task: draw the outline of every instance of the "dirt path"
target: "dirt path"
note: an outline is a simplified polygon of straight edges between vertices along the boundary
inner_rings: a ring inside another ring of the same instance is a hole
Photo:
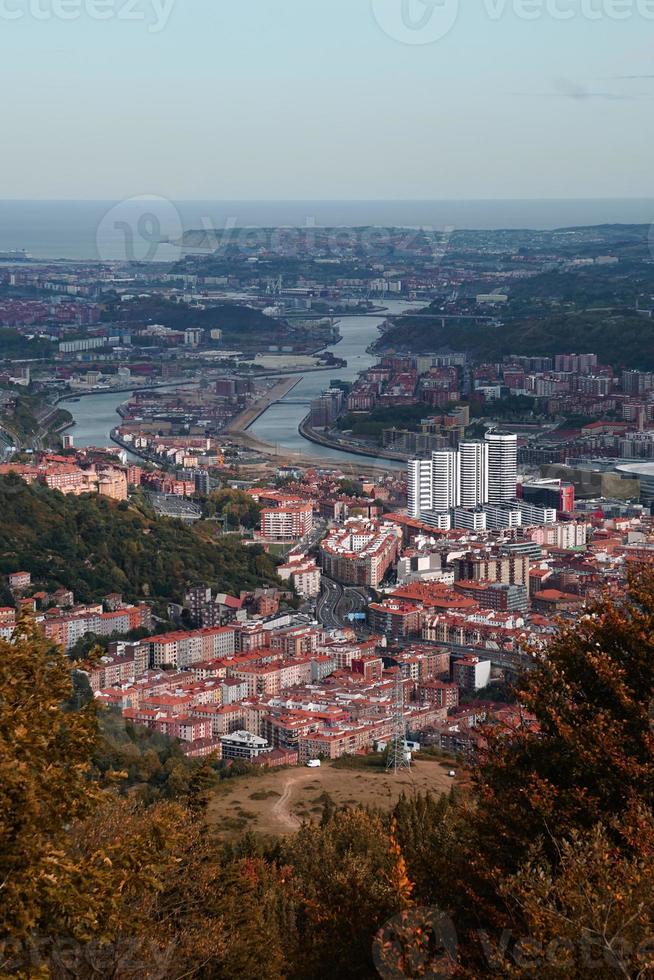
[[[301,827],[301,820],[292,813],[290,806],[294,790],[297,786],[316,778],[315,770],[308,769],[290,773],[285,779],[282,794],[272,807],[272,813],[274,817],[289,833],[295,831]]]

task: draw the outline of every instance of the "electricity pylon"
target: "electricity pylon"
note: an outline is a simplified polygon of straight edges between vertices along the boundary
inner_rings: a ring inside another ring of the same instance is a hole
[[[402,674],[398,668],[393,693],[393,709],[391,738],[389,743],[386,770],[396,772],[406,769],[410,769],[411,764],[409,754],[406,748],[406,724],[404,714],[404,691]]]

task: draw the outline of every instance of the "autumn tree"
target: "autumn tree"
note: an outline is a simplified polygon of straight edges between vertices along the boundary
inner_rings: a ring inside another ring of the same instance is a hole
[[[557,867],[553,866],[539,845],[525,866],[503,884],[502,891],[510,908],[514,908],[525,926],[524,935],[496,940],[486,936],[486,949],[489,966],[510,977],[546,976],[552,980],[564,980],[572,976],[580,978],[649,977],[654,973],[654,827],[651,811],[634,807],[615,829],[619,837],[632,843],[630,849],[616,847],[616,835],[600,824],[588,832],[575,831],[559,845]]]
[[[631,573],[626,593],[620,601],[606,601],[590,607],[574,625],[564,626],[517,689],[521,702],[538,723],[526,723],[509,732],[500,728],[487,730],[488,747],[475,773],[473,796],[459,806],[454,829],[456,847],[431,854],[431,862],[438,900],[453,912],[463,946],[482,963],[479,936],[485,929],[497,934],[508,928],[527,935],[528,925],[520,920],[519,909],[507,899],[506,883],[532,860],[535,846],[552,875],[556,876],[565,842],[585,840],[600,824],[616,855],[629,855],[635,841],[623,831],[628,813],[639,807],[651,813],[654,796],[654,738],[648,713],[654,692],[654,574],[647,569]]]
[[[361,808],[337,810],[319,826],[305,825],[281,847],[281,859],[290,867],[296,893],[297,942],[293,955],[293,977],[358,978],[373,975],[372,946],[376,933],[387,920],[411,904],[412,884],[408,878],[402,853],[392,828],[381,818]]]
[[[19,955],[35,931],[63,929],[87,902],[86,883],[80,878],[80,868],[67,852],[67,827],[86,816],[98,799],[90,780],[91,756],[96,738],[96,722],[92,704],[80,711],[64,713],[60,707],[73,693],[69,668],[59,649],[46,639],[29,619],[21,619],[12,642],[0,641],[0,932],[6,956]]]

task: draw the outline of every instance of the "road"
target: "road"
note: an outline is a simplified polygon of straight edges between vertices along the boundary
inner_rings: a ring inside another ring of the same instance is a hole
[[[308,552],[318,544],[321,539],[325,537],[329,526],[328,521],[323,518],[318,518],[310,532],[299,539],[287,557],[287,559],[293,554],[302,554]]]
[[[370,600],[368,592],[364,587],[346,587],[323,575],[322,580],[322,591],[317,601],[316,614],[319,621],[328,629],[338,629],[344,626],[350,627],[354,625],[347,618],[349,613],[357,613],[365,611]]]

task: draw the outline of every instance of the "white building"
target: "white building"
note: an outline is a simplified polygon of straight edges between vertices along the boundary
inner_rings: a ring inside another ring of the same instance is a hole
[[[319,595],[321,588],[321,572],[315,562],[307,559],[303,561],[294,562],[281,566],[277,569],[278,576],[284,581],[291,581],[297,593],[306,598],[313,598]]]
[[[487,505],[484,509],[486,515],[487,527],[490,530],[503,529],[508,529],[522,526],[522,513],[517,504],[513,506],[507,503],[502,505]]]
[[[270,751],[271,747],[267,740],[244,730],[240,730],[221,737],[222,753],[222,759],[242,759],[248,761]]]
[[[537,506],[528,504],[520,500],[517,505],[520,509],[522,516],[522,525],[527,526],[553,524],[557,523],[557,513],[555,509],[551,508]]]
[[[435,529],[443,531],[449,531],[452,527],[451,511],[447,511],[428,511],[421,514],[419,519],[426,525]]]
[[[473,509],[455,508],[453,512],[453,525],[454,529],[467,529],[475,531],[483,531],[487,530],[487,514],[481,509]]]
[[[432,457],[432,505],[430,510],[438,512],[445,512],[460,504],[460,457],[458,451],[451,449],[444,449],[433,452]]]
[[[513,434],[487,433],[485,438],[488,445],[488,501],[492,504],[498,504],[515,499],[517,479],[517,436]]]
[[[472,692],[480,690],[488,686],[491,679],[491,661],[482,660],[477,657],[472,656],[454,660],[452,667],[453,680],[464,690]]]
[[[419,518],[421,513],[432,510],[432,465],[431,460],[414,459],[408,462],[408,517]]]
[[[463,442],[459,445],[460,465],[460,503],[463,508],[476,508],[488,502],[489,458],[489,447],[487,442]]]
[[[431,460],[414,459],[408,463],[408,515],[429,523],[425,515],[444,514],[457,508],[474,511],[488,504],[497,505],[515,501],[517,478],[517,436],[513,434],[488,433],[484,442],[475,441],[462,442],[458,449],[445,449],[434,451]],[[466,516],[463,512],[455,517],[455,526],[483,530],[483,516]],[[492,525],[487,526],[517,526],[514,520],[508,524]],[[457,519],[464,523],[456,524]]]

